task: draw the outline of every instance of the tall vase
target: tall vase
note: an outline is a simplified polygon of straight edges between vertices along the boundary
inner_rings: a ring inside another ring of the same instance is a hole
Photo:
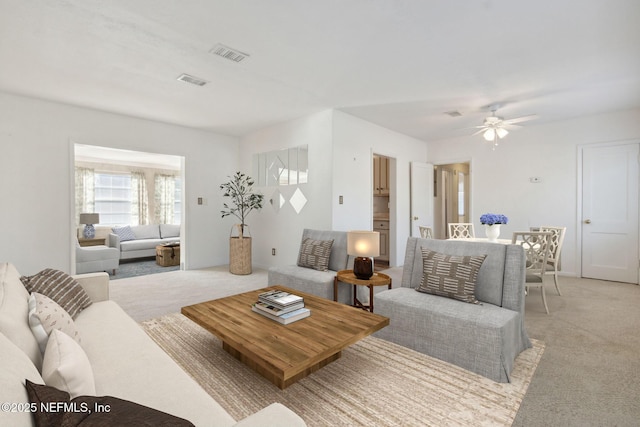
[[[232,227],[230,238],[229,269],[230,273],[238,275],[246,275],[252,273],[252,259],[251,255],[252,247],[252,241],[248,225],[244,224],[237,224]]]
[[[485,233],[487,237],[489,242],[497,242],[497,240],[500,234],[500,230],[501,224],[496,224],[490,225],[486,224],[484,225],[485,229]]]

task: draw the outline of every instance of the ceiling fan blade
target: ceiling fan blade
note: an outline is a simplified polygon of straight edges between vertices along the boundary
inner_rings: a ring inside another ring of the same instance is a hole
[[[483,127],[483,128],[473,133],[472,136],[474,136],[485,132],[486,130],[487,129]]]
[[[538,118],[539,117],[536,114],[532,115],[524,116],[520,117],[511,119],[503,120],[504,125],[505,124],[513,124],[531,120]]]
[[[503,124],[501,127],[508,130],[516,130],[522,128],[522,126],[521,125],[509,124]]]

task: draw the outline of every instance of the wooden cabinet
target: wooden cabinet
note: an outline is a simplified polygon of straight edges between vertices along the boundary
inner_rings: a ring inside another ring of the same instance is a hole
[[[380,254],[376,259],[384,261],[389,261],[389,220],[374,220],[374,231],[380,232]]]
[[[373,187],[373,192],[374,196],[389,196],[389,159],[385,157],[374,156],[373,161],[374,174]]]

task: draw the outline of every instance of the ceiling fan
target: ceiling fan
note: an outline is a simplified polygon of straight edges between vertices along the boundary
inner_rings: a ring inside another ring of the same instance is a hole
[[[478,129],[473,135],[482,134],[485,140],[493,142],[493,150],[498,144],[498,140],[504,138],[510,131],[522,127],[516,123],[519,123],[535,119],[539,116],[535,115],[529,115],[506,120],[502,117],[496,116],[496,112],[499,106],[491,106],[490,108],[492,115],[488,117],[486,117],[482,125],[476,126],[474,127]]]

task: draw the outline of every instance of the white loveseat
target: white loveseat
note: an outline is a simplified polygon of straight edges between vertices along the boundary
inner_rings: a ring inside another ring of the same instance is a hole
[[[92,273],[75,277],[91,298],[92,304],[79,313],[73,321],[82,339],[81,346],[88,358],[94,376],[96,396],[113,396],[153,408],[188,420],[197,426],[305,426],[304,421],[283,405],[273,404],[236,423],[234,419],[164,352],[144,332],[117,304],[109,300],[109,280],[107,273]],[[28,304],[29,294],[20,280],[20,274],[10,263],[0,263],[0,382],[0,401],[14,406],[4,406],[0,414],[0,426],[35,426],[31,413],[23,411],[29,401],[25,385],[26,380],[39,384],[44,384],[41,374],[42,355],[28,322]]]

